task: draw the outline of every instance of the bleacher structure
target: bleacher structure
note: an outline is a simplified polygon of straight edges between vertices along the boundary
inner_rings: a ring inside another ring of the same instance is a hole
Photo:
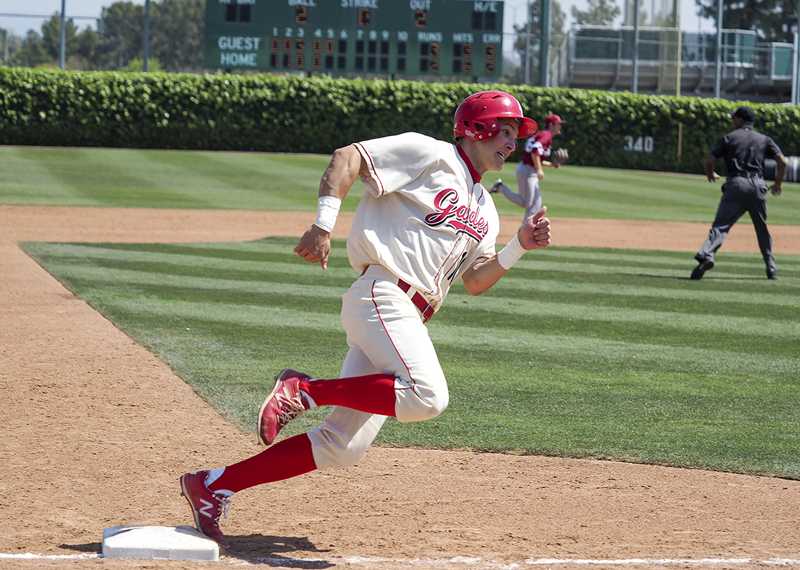
[[[675,28],[640,27],[638,57],[638,93],[676,94],[679,85],[682,95],[713,96],[715,91],[717,60],[717,38],[715,33],[681,32],[680,38]],[[569,30],[558,60],[557,83],[563,86],[612,90],[633,90],[634,28],[629,26],[615,28],[596,26],[579,26]],[[727,97],[746,98],[757,101],[788,101],[791,95],[793,52],[793,44],[758,41],[755,31],[722,29],[721,95]],[[679,46],[680,50],[680,81],[677,76]]]

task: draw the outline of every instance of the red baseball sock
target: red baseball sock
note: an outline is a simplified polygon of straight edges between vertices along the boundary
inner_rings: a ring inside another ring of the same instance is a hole
[[[317,405],[332,405],[344,407],[364,412],[395,417],[395,376],[386,374],[372,374],[361,376],[345,378],[304,380],[300,382],[300,389],[313,399]]]
[[[301,475],[316,469],[310,440],[306,434],[300,434],[279,442],[260,453],[245,460],[225,468],[221,476],[209,485],[210,491],[226,490],[237,492],[256,485],[278,481]]]

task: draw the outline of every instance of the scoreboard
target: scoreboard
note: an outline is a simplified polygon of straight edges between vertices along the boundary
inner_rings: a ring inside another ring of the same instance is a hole
[[[459,79],[468,80],[491,80],[500,77],[502,64],[503,0],[206,0],[205,56],[207,67],[229,70],[320,73],[336,75],[365,75]]]

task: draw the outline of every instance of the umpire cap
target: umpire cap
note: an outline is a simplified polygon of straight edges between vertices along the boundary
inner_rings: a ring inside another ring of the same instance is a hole
[[[753,123],[755,120],[755,114],[752,108],[748,106],[739,106],[731,115],[732,118],[737,118],[741,119],[745,123]]]

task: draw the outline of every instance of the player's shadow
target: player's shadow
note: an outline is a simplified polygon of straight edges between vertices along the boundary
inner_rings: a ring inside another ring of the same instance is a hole
[[[220,555],[242,560],[254,564],[286,568],[308,569],[313,570],[331,568],[337,564],[323,559],[311,557],[307,558],[300,556],[304,553],[324,553],[330,551],[325,549],[319,549],[306,537],[287,537],[257,534],[248,535],[226,535],[229,545],[228,549],[220,549]],[[101,553],[103,545],[99,542],[76,544],[59,544],[60,548],[86,553]],[[292,556],[287,553],[295,553],[297,557]]]
[[[738,276],[716,274],[710,277],[707,276],[703,278],[703,281],[760,281],[766,280],[764,277],[756,276]],[[663,280],[684,282],[685,281],[694,281],[688,274],[679,276],[649,273],[638,273],[634,276],[642,278]]]
[[[91,542],[93,543],[73,544],[60,544],[58,547],[67,550],[72,550],[85,553],[95,553],[99,554],[102,550],[102,543],[98,542]]]
[[[312,569],[332,568],[335,564],[326,560],[315,558],[295,557],[288,554],[317,553],[329,552],[329,549],[319,549],[306,537],[290,537],[256,534],[248,535],[231,535],[227,536],[229,547],[224,550],[222,554],[255,564],[289,568]]]

